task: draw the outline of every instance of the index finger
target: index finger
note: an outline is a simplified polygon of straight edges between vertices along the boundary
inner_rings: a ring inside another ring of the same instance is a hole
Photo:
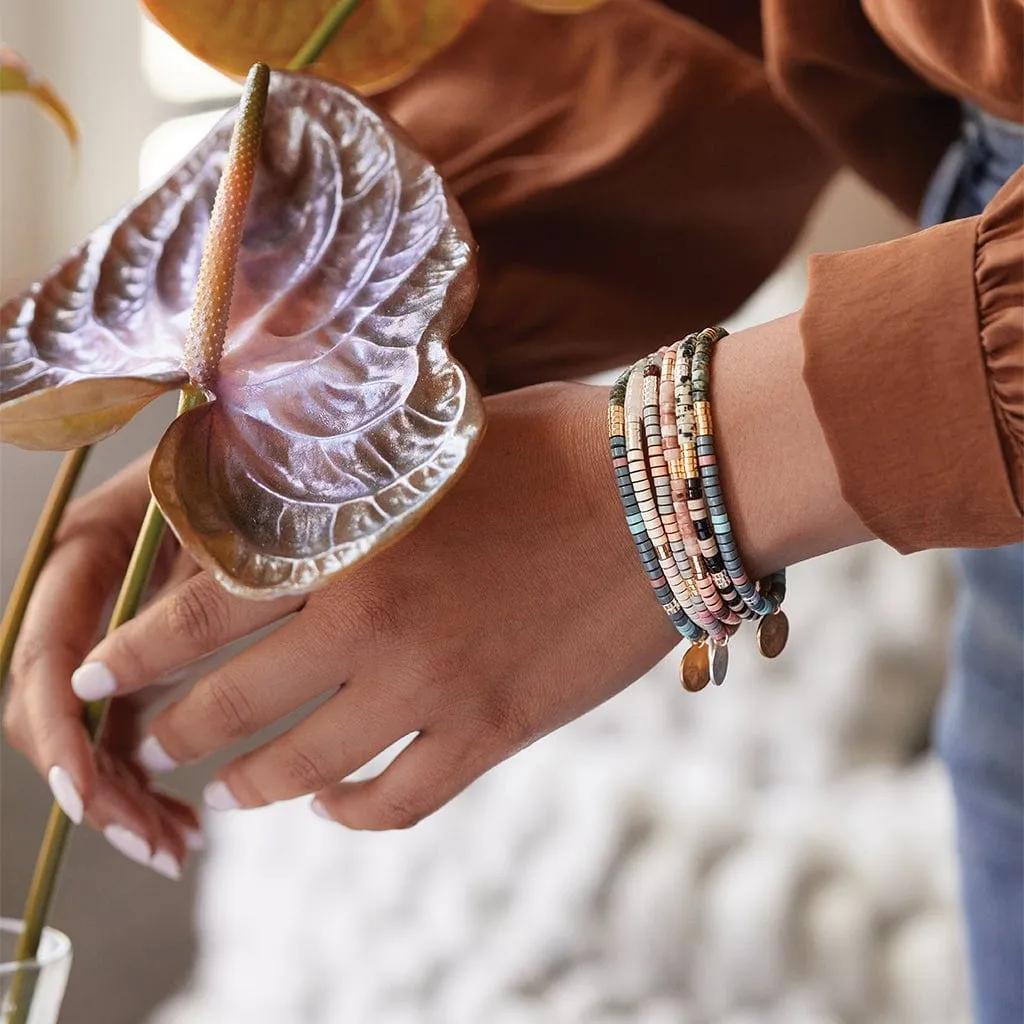
[[[116,589],[130,557],[131,540],[127,530],[105,520],[89,519],[89,505],[80,505],[77,515],[70,516],[39,578],[30,601],[12,662],[12,681],[7,720],[12,740],[46,776],[57,766],[69,774],[78,795],[87,807],[95,788],[96,774],[88,734],[81,720],[82,707],[72,691],[69,679],[95,637],[103,609]],[[143,491],[140,512],[146,496]]]
[[[305,602],[303,597],[287,597],[266,601],[247,600],[228,593],[209,573],[199,572],[155,600],[131,620],[100,641],[73,675],[72,684],[75,693],[84,700],[96,700],[113,694],[124,695],[145,687],[168,673],[181,668],[296,611]]]

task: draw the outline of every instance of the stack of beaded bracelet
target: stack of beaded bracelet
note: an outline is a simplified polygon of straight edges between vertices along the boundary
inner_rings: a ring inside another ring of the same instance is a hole
[[[610,391],[608,423],[613,466],[628,525],[657,598],[677,630],[692,643],[680,666],[680,679],[686,690],[699,691],[709,682],[723,683],[728,665],[728,640],[744,619],[758,620],[757,641],[761,655],[772,659],[782,651],[788,638],[788,623],[781,609],[786,583],[785,569],[755,583],[746,574],[731,530],[718,473],[709,397],[710,358],[714,344],[727,334],[721,327],[706,329],[637,362],[620,376]]]

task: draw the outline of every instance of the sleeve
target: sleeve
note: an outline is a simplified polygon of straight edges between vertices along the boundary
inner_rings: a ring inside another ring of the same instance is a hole
[[[933,171],[951,142],[958,137],[962,114],[957,98],[939,92],[901,59],[866,16],[867,0],[763,0],[765,64],[775,91],[837,159],[886,196],[913,220],[917,219],[920,201]],[[888,2],[893,17],[914,7],[927,8],[938,21],[938,4]],[[971,7],[975,5],[952,3],[947,8]]]
[[[489,0],[480,17],[457,42],[401,85],[377,98],[442,171],[467,213],[479,246],[480,292],[470,320],[455,341],[455,350],[484,389],[496,391],[608,369],[675,339],[681,326],[714,322],[735,310],[786,255],[834,164],[770,91],[761,61],[741,45],[655,0],[612,0],[582,15],[557,16],[530,10],[511,0]],[[756,6],[743,0],[744,17],[721,27],[751,42],[758,26]]]
[[[943,224],[889,243],[811,258],[809,296],[800,320],[804,347],[804,377],[838,470],[844,497],[874,534],[904,553],[932,547],[992,547],[1021,541],[1024,459],[1024,170],[1015,174],[980,216]]]

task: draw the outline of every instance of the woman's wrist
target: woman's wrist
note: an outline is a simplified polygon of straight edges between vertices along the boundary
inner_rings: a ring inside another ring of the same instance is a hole
[[[802,376],[803,353],[797,313],[729,336],[718,342],[711,372],[711,395],[722,487],[738,547],[751,574],[757,578],[810,557],[872,539],[871,534],[843,498],[835,466]],[[593,522],[605,522],[606,534],[594,542],[613,546],[617,561],[641,590],[648,588],[626,525],[611,470],[607,442],[607,388],[599,386],[559,385],[558,400],[565,403],[569,446],[581,468],[581,494]],[[648,592],[648,603],[661,612]]]
[[[739,548],[752,574],[756,577],[826,552],[872,539],[872,535],[843,498],[836,468],[803,379],[803,349],[797,313],[725,337],[718,343],[711,373],[711,394],[722,486]]]

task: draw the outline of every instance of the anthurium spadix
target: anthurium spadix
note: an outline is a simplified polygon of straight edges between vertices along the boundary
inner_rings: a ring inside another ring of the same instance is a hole
[[[236,114],[230,112],[167,178],[93,233],[43,279],[3,305],[0,327],[0,439],[28,448],[67,449],[93,443],[120,428],[140,408],[166,390],[201,387],[210,400],[176,418],[155,449],[149,476],[153,494],[184,547],[228,589],[249,597],[273,597],[310,589],[413,526],[454,479],[483,428],[482,403],[462,368],[449,354],[448,341],[469,312],[474,293],[473,244],[466,222],[436,171],[359,98],[340,87],[300,73],[273,73],[238,260],[224,349],[215,353],[186,352],[185,340],[208,225]]]

